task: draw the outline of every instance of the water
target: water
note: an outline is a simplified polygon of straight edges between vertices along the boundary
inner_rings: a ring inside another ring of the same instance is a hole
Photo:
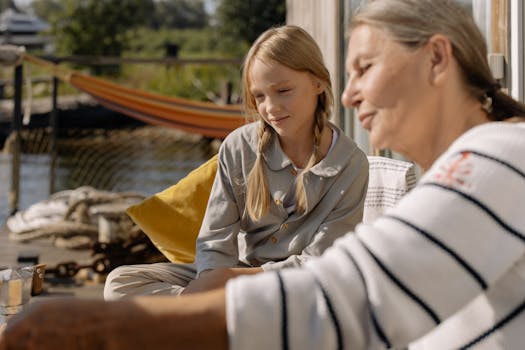
[[[148,196],[160,191],[174,184],[194,169],[211,157],[213,151],[207,141],[203,140],[192,142],[183,141],[165,142],[158,144],[139,144],[134,147],[123,145],[117,153],[118,147],[111,144],[106,140],[97,144],[67,145],[62,145],[60,149],[67,150],[57,157],[55,175],[55,192],[87,185],[103,190],[108,190],[117,192],[132,191]],[[31,204],[48,198],[50,194],[50,171],[51,157],[47,154],[23,154],[21,158],[19,203],[19,210],[27,209]],[[9,203],[9,194],[11,187],[11,173],[12,161],[10,155],[0,154],[0,221],[4,224],[10,212]]]

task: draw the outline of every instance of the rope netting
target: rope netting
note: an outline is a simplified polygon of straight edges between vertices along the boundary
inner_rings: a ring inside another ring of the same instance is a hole
[[[55,143],[55,161],[52,163],[52,132],[50,128],[23,129],[20,133],[22,158],[21,165],[20,198],[31,196],[37,186],[40,194],[48,192],[51,171],[50,167],[54,165],[53,187],[55,191],[67,190],[85,186],[107,191],[132,191],[149,195],[162,190],[177,182],[192,170],[211,157],[217,150],[216,142],[198,135],[185,133],[174,129],[155,126],[145,126],[132,129],[105,130],[99,129],[74,129],[60,130]],[[8,164],[12,145],[11,136],[4,144],[4,163]]]
[[[56,247],[72,249],[92,249],[93,261],[85,265],[57,264],[55,275],[73,277],[80,269],[89,268],[102,275],[119,265],[165,261],[165,257],[157,250],[125,212],[126,208],[174,184],[217,152],[217,142],[198,135],[184,133],[173,129],[154,126],[145,126],[131,129],[106,130],[98,129],[69,129],[61,130],[54,143],[51,128],[23,128],[19,134],[21,147],[20,192],[21,205],[18,212],[8,217],[7,199],[9,180],[7,172],[11,158],[12,136],[4,145],[0,175],[0,196],[4,196],[1,207],[11,241],[26,242],[43,239],[50,240]],[[54,194],[49,194],[50,174],[54,173]],[[50,171],[54,163],[54,172]]]

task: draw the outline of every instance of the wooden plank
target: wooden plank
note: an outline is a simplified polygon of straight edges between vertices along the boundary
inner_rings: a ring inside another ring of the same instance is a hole
[[[509,42],[508,15],[508,0],[491,0],[491,41],[490,45],[493,53],[503,53],[508,61],[509,55],[509,47],[508,42]]]
[[[505,78],[501,81],[504,91],[508,91],[510,79],[508,75],[510,71],[509,61],[510,63],[510,49],[509,45],[510,39],[510,31],[508,19],[508,0],[491,0],[490,5],[490,41],[487,45],[491,48],[489,53],[503,54],[505,61]]]

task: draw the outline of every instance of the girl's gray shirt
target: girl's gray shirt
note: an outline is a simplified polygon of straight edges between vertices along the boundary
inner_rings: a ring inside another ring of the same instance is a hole
[[[368,182],[368,163],[366,155],[334,124],[329,126],[340,135],[325,158],[308,170],[304,177],[307,202],[306,211],[301,214],[294,212],[289,215],[283,204],[285,195],[293,190],[296,174],[293,164],[283,151],[275,132],[268,147],[263,151],[264,169],[272,201],[267,214],[259,221],[252,221],[245,211],[246,180],[256,160],[258,144],[258,123],[251,123],[237,129],[227,136],[219,149],[218,168],[197,242],[196,264],[198,273],[207,270],[222,267],[262,267],[265,271],[287,267],[299,266],[312,256],[318,256],[339,237],[354,229],[355,225],[362,221],[364,203]]]

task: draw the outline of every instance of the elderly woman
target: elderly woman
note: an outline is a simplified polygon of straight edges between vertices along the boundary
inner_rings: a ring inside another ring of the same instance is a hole
[[[525,133],[525,107],[501,92],[487,65],[485,43],[470,16],[450,0],[377,0],[364,7],[351,22],[347,66],[349,78],[342,100],[346,106],[356,108],[359,120],[370,132],[372,144],[380,148],[387,147],[404,154],[422,166],[426,172],[417,187],[392,210],[369,226],[363,225],[339,240],[323,256],[299,268],[234,279],[227,284],[226,289],[180,298],[143,298],[125,302],[59,301],[37,305],[9,324],[0,343],[1,350],[31,345],[38,349],[69,348],[137,349],[142,348],[215,348],[248,349],[371,349],[408,346],[443,349],[457,348],[512,349],[522,348],[525,342],[525,184]]]

